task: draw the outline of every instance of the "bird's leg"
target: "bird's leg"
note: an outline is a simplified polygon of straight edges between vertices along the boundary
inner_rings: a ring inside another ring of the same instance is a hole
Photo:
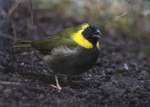
[[[57,75],[55,75],[55,78],[56,86],[54,85],[50,85],[55,88],[57,88],[60,92],[62,89],[62,88],[59,83]]]
[[[57,88],[60,90],[62,89],[62,88],[59,83],[57,75],[55,75],[55,79]]]

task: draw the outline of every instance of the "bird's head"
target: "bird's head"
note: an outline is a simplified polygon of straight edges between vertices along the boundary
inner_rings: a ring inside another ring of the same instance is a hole
[[[93,46],[96,46],[100,39],[102,35],[102,34],[99,28],[95,25],[90,25],[86,27],[82,33],[82,34],[87,40],[93,44]]]
[[[99,28],[95,25],[91,25],[84,23],[86,24],[81,24],[80,27],[79,32],[78,30],[76,34],[75,32],[74,40],[80,45],[85,48],[92,48],[97,47],[95,48],[100,48],[100,39],[102,35],[102,34]]]

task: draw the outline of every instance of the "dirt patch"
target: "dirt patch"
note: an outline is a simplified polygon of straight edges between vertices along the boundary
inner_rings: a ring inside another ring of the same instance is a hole
[[[62,83],[64,89],[60,92],[50,87],[50,83],[54,83],[52,74],[51,73],[43,62],[38,56],[39,53],[35,50],[31,48],[21,49],[17,49],[13,48],[13,44],[16,38],[19,39],[36,39],[45,38],[49,35],[63,30],[65,28],[71,26],[76,25],[82,22],[78,20],[70,18],[61,18],[55,14],[51,14],[47,16],[42,15],[35,11],[31,14],[28,10],[24,5],[20,5],[20,8],[9,19],[1,18],[1,23],[0,46],[0,85],[0,106],[5,107],[30,107],[35,106],[40,107],[68,107],[66,106],[75,107],[106,107],[149,107],[150,103],[150,61],[149,56],[144,53],[143,49],[145,45],[137,40],[132,40],[127,36],[120,34],[113,36],[105,34],[102,38],[102,49],[99,50],[100,54],[96,65],[88,72],[81,75],[78,79],[78,81],[65,83]],[[7,36],[3,35],[7,34]]]

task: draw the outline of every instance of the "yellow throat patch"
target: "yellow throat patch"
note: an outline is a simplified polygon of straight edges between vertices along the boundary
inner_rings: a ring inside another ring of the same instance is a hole
[[[87,49],[92,48],[94,47],[92,43],[85,38],[82,34],[82,32],[90,25],[86,24],[82,24],[84,25],[81,25],[81,30],[80,30],[72,35],[72,39],[79,45],[85,48],[89,48]],[[97,42],[96,47],[99,48],[100,46],[99,47],[99,42]]]

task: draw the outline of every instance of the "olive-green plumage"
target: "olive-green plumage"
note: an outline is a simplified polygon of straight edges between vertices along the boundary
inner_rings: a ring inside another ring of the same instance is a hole
[[[77,27],[73,27],[65,29],[64,31],[50,36],[46,39],[44,40],[36,40],[31,42],[32,47],[34,47],[34,48],[39,50],[42,54],[49,54],[51,50],[57,47],[64,46],[70,47],[74,47],[78,45],[71,39],[71,34],[79,30],[80,29],[80,25],[79,27],[75,28]]]
[[[96,62],[98,55],[99,51],[98,50],[99,46],[100,48],[99,43],[100,43],[99,38],[101,34],[100,30],[95,26],[86,24],[82,24],[78,26],[65,29],[64,31],[51,36],[44,40],[23,41],[16,43],[16,47],[32,47],[40,51],[41,54],[43,54],[43,60],[46,62],[56,75],[59,74],[73,75],[78,74],[83,72],[87,72]]]

